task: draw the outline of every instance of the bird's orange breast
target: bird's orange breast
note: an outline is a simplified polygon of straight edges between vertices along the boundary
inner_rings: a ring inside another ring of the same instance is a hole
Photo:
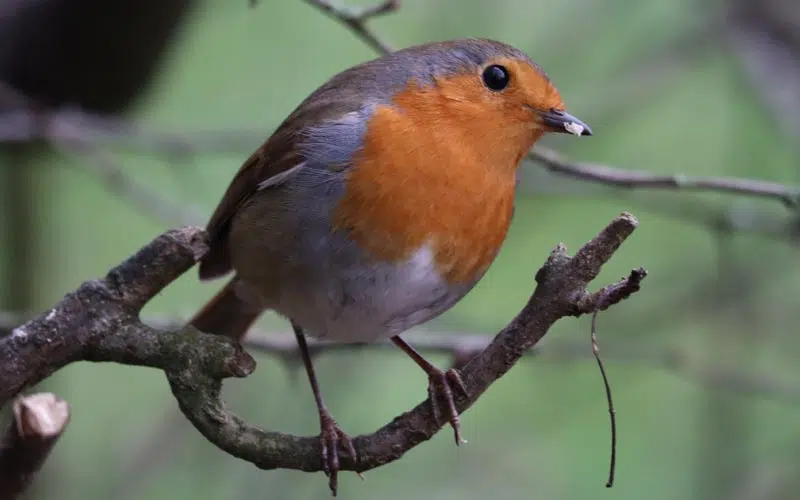
[[[400,263],[426,244],[433,252],[436,265],[443,277],[452,283],[467,283],[482,275],[494,259],[506,235],[512,217],[517,164],[536,138],[529,129],[511,129],[492,113],[480,113],[480,103],[454,98],[468,93],[475,77],[455,77],[430,88],[421,88],[413,84],[396,96],[392,106],[378,106],[369,122],[363,145],[347,175],[345,192],[335,211],[333,220],[335,228],[347,230],[358,245],[374,258]]]

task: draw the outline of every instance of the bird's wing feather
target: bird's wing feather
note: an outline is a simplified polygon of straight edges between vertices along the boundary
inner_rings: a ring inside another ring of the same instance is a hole
[[[371,112],[365,108],[363,101],[353,96],[349,99],[335,99],[313,94],[290,115],[269,139],[246,160],[232,180],[209,222],[206,229],[209,236],[209,251],[200,262],[200,279],[211,279],[226,274],[231,268],[227,240],[231,220],[239,208],[257,193],[264,193],[286,181],[292,174],[310,162],[333,169],[340,170],[348,165],[354,151],[360,147],[362,134],[366,126],[366,113]]]

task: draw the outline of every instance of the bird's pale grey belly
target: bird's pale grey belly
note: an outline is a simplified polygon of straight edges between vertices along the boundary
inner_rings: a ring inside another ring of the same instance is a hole
[[[407,329],[435,317],[449,308],[465,294],[464,287],[450,285],[441,278],[436,270],[432,252],[428,247],[422,247],[407,260],[399,263],[365,262],[359,265],[315,270],[315,279],[288,282],[280,292],[274,307],[276,311],[296,321],[309,335],[341,342],[367,342],[401,333]]]
[[[332,229],[330,213],[341,193],[336,183],[317,182],[312,184],[299,175],[301,182],[283,186],[242,208],[232,223],[230,245],[232,264],[239,277],[242,296],[259,302],[259,306],[273,310],[297,322],[308,335],[340,342],[368,342],[398,334],[446,311],[469,291],[474,283],[454,285],[446,282],[436,268],[433,252],[427,246],[420,248],[403,261],[390,263],[373,259],[348,238],[345,229]],[[255,259],[260,265],[251,265]]]

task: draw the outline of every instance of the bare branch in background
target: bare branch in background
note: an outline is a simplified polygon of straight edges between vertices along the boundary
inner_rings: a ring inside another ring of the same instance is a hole
[[[367,45],[383,55],[393,51],[390,45],[366,26],[366,22],[373,18],[394,12],[400,7],[400,0],[387,0],[371,5],[359,8],[342,5],[336,5],[329,0],[303,0],[309,4],[316,7],[347,27],[353,32]]]
[[[618,345],[611,339],[607,339],[603,355],[614,362],[645,366],[669,372],[711,390],[727,392],[744,396],[792,403],[800,401],[800,388],[788,381],[783,381],[757,374],[743,372],[741,367],[710,365],[706,362],[700,363],[694,359],[690,350],[683,346],[654,346],[649,344],[633,345],[629,343]],[[492,337],[484,333],[464,331],[430,331],[418,329],[403,336],[421,352],[450,356],[452,366],[458,368],[462,367],[491,343]],[[290,331],[272,332],[254,330],[243,340],[243,344],[254,353],[262,353],[276,358],[285,363],[287,371],[302,367],[295,336]],[[523,354],[548,362],[571,363],[592,360],[591,351],[585,341],[578,339],[550,341],[546,348],[534,347]],[[312,356],[318,357],[343,352],[391,351],[396,353],[396,346],[387,340],[368,344],[343,344],[309,338],[308,342]],[[0,311],[0,339],[13,331],[32,316]],[[153,328],[169,331],[180,330],[188,320],[157,317],[142,319],[144,323]]]
[[[727,206],[714,206],[702,200],[683,196],[677,204],[675,200],[655,199],[652,196],[640,202],[645,206],[644,211],[681,221],[689,225],[699,226],[716,235],[750,234],[780,243],[797,244],[800,233],[800,213],[793,211],[784,211],[780,213],[753,206],[751,200],[739,199]],[[642,198],[631,196],[630,200],[638,200]]]
[[[315,7],[347,27],[359,37],[364,43],[380,53],[385,54],[392,51],[392,47],[365,25],[370,19],[394,12],[400,7],[400,0],[384,0],[380,2],[362,7],[357,7],[340,4],[336,4],[329,0],[302,0]],[[259,0],[247,0],[251,8],[260,4]]]
[[[41,393],[18,398],[13,404],[13,421],[0,440],[0,499],[9,500],[21,498],[44,463],[54,445],[63,432],[70,419],[69,405],[51,393]]]
[[[265,469],[286,468],[310,471],[322,470],[318,437],[301,437],[263,430],[249,425],[227,410],[221,400],[222,379],[247,376],[255,369],[255,361],[238,343],[226,338],[202,333],[188,326],[177,331],[155,329],[139,321],[139,312],[151,298],[191,267],[206,249],[206,234],[197,227],[166,232],[107,274],[104,279],[87,281],[48,312],[14,329],[11,334],[0,340],[0,405],[74,361],[107,361],[163,369],[182,412],[206,438],[225,451]],[[592,294],[585,289],[638,224],[634,216],[622,213],[571,258],[559,244],[536,275],[537,286],[527,305],[489,344],[460,369],[468,395],[457,398],[457,411],[464,412],[546,334],[552,324],[562,317],[592,313],[627,297],[609,290],[635,291],[639,284],[621,282]],[[359,458],[358,463],[343,457],[342,470],[363,471],[389,463],[438,432],[440,427],[433,415],[429,398],[413,409],[401,415],[374,433],[353,439]]]
[[[597,164],[570,162],[554,151],[537,146],[528,155],[529,159],[540,163],[553,172],[579,179],[623,188],[636,188],[718,192],[773,199],[781,202],[791,209],[797,209],[800,198],[800,187],[793,187],[771,182],[748,179],[709,177],[693,177],[682,175],[661,175],[638,171],[624,170]]]
[[[14,97],[21,108],[0,114],[0,142],[25,142],[40,141],[50,146],[59,153],[78,158],[76,164],[98,178],[101,184],[112,193],[131,204],[138,210],[158,220],[177,225],[196,223],[202,218],[197,210],[191,212],[139,183],[128,174],[113,154],[105,149],[102,143],[126,134],[134,135],[135,127],[117,119],[84,113],[72,110],[40,111],[33,105],[6,86],[0,88]]]
[[[94,175],[108,191],[127,201],[142,213],[150,216],[156,220],[179,225],[194,224],[200,223],[202,217],[199,210],[189,210],[180,204],[173,202],[165,196],[160,195],[133,179],[117,161],[110,152],[95,146],[78,138],[72,140],[60,140],[52,144],[55,150],[65,155],[74,157],[77,165]]]

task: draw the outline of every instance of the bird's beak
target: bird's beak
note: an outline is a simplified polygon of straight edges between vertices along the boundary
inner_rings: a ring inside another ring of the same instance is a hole
[[[579,136],[592,136],[591,128],[585,123],[576,117],[564,111],[552,109],[548,111],[538,111],[542,119],[543,123],[551,128],[553,132],[562,133],[570,133]]]

